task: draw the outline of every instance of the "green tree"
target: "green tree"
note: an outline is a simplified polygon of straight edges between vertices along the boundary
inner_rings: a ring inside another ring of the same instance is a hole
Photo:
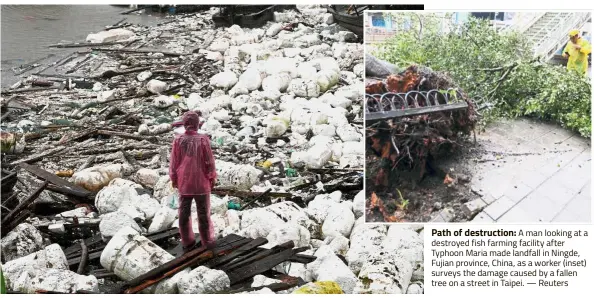
[[[591,84],[589,78],[567,70],[563,66],[549,64],[534,56],[529,42],[520,34],[516,32],[502,33],[495,30],[488,21],[471,18],[466,23],[454,25],[449,15],[421,14],[402,12],[393,14],[396,23],[411,22],[410,30],[401,30],[391,39],[380,45],[374,54],[378,57],[402,67],[414,64],[427,66],[437,71],[445,71],[454,79],[465,92],[479,104],[491,107],[484,113],[486,121],[501,117],[533,116],[554,121],[587,137],[591,136]]]
[[[0,265],[0,294],[6,294],[7,292],[5,281],[3,275],[3,273]]]

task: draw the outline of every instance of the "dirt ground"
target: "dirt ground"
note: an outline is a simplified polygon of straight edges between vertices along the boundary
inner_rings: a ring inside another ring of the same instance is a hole
[[[481,196],[472,192],[469,184],[471,177],[473,162],[467,161],[481,159],[484,155],[484,145],[468,140],[457,149],[455,153],[432,163],[429,167],[428,171],[420,181],[413,173],[402,171],[391,171],[388,187],[379,187],[373,182],[377,174],[378,157],[372,154],[367,154],[366,159],[369,166],[368,175],[366,179],[366,197],[370,198],[372,193],[376,193],[377,197],[383,201],[386,211],[390,214],[396,213],[402,222],[428,222],[439,212],[448,207],[454,209],[454,217],[452,221],[460,222],[469,220],[462,211],[462,205]],[[367,200],[367,207],[366,222],[385,222],[384,217],[377,209],[369,210],[371,200]],[[443,183],[447,175],[457,181],[449,184]],[[402,205],[402,201],[407,202],[404,208],[397,206]]]
[[[458,222],[470,221],[479,215],[469,212],[465,213],[462,208],[463,204],[480,198],[488,205],[496,209],[500,205],[494,203],[498,198],[503,197],[502,203],[509,201],[509,206],[502,211],[513,210],[515,205],[530,210],[544,204],[550,216],[539,215],[538,219],[523,215],[518,219],[536,221],[548,221],[563,210],[565,205],[582,192],[583,184],[589,181],[590,158],[588,141],[583,139],[553,123],[527,118],[500,120],[488,126],[487,130],[477,134],[477,142],[471,137],[458,144],[455,150],[428,164],[427,172],[421,180],[415,173],[400,170],[390,172],[388,186],[378,186],[375,181],[381,161],[369,150],[366,155],[367,168],[366,189],[367,203],[366,222],[383,222],[394,220],[405,222],[428,222],[434,220],[440,213],[445,221]],[[383,204],[385,211],[382,215],[378,206],[378,202],[373,200],[373,192]],[[552,196],[553,201],[537,203],[545,196]],[[561,189],[561,184],[566,185],[564,192],[547,189],[551,187]],[[532,196],[537,196],[535,206],[529,205]],[[554,200],[561,201],[555,210]],[[586,214],[575,214],[582,219]],[[527,203],[522,203],[524,198],[528,198]],[[554,185],[548,180],[555,181]]]

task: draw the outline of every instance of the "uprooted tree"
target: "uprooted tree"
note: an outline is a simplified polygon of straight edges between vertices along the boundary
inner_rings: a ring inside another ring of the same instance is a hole
[[[376,195],[376,191],[393,191],[389,187],[403,175],[412,179],[413,183],[422,179],[425,175],[427,169],[431,169],[431,159],[450,153],[463,144],[463,140],[473,132],[479,116],[475,102],[456,86],[452,78],[442,72],[436,72],[427,67],[412,65],[403,71],[384,77],[366,78],[366,154],[368,187],[366,192],[369,198],[367,212],[369,218],[379,218],[383,221],[392,222],[404,220],[409,200],[404,198],[397,188],[399,199],[387,201],[387,205]],[[382,62],[372,57],[368,57],[366,66],[375,66]]]
[[[451,152],[456,146],[460,137],[468,136],[473,131],[478,120],[478,116],[475,103],[456,87],[449,76],[424,67],[419,67],[412,65],[401,73],[388,76],[385,80],[376,81],[368,79],[366,85],[366,106],[371,115],[388,110],[401,110],[405,100],[411,108],[415,104],[422,108],[439,102],[442,108],[432,112],[415,115],[407,115],[392,119],[366,123],[366,139],[368,160],[376,157],[381,160],[380,166],[372,174],[375,186],[387,186],[390,180],[388,173],[395,169],[414,172],[419,179],[424,175],[428,158]],[[465,102],[467,106],[456,109],[448,109],[448,101],[453,104],[454,100]],[[449,98],[447,103],[444,98]]]
[[[579,132],[583,137],[591,137],[591,84],[589,79],[572,71],[567,71],[563,66],[549,64],[534,56],[529,43],[522,35],[516,32],[505,33],[497,32],[487,21],[471,18],[468,22],[458,25],[446,24],[434,14],[417,14],[400,12],[392,15],[396,22],[408,22],[409,30],[400,32],[393,38],[380,46],[374,55],[379,58],[403,67],[413,64],[428,66],[434,70],[447,72],[469,97],[476,100],[479,105],[487,105],[492,107],[486,111],[484,120],[488,121],[500,117],[514,117],[526,115],[554,121],[569,129]],[[443,27],[450,27],[449,31],[444,33]]]
[[[367,112],[394,110],[394,105],[390,106],[391,101],[377,100],[372,94],[423,92],[426,97],[432,90],[449,94],[453,87],[455,99],[469,103],[466,109],[450,110],[397,118],[366,124],[367,194],[367,216],[390,222],[407,220],[411,216],[418,219],[417,215],[407,213],[407,205],[420,212],[418,205],[423,194],[402,193],[422,177],[425,171],[432,170],[431,161],[464,145],[464,138],[472,133],[479,120],[484,123],[502,117],[530,116],[553,121],[586,137],[591,135],[590,99],[591,85],[589,79],[567,70],[562,66],[551,65],[534,56],[529,43],[518,33],[499,33],[487,21],[472,19],[461,25],[450,24],[446,17],[433,14],[419,14],[398,12],[393,18],[398,22],[406,22],[407,29],[398,33],[396,37],[379,46],[372,55],[387,62],[375,59],[371,56],[366,57],[366,104]],[[447,186],[454,180],[446,173],[440,170],[439,175]],[[389,66],[386,62],[392,63],[397,67]]]

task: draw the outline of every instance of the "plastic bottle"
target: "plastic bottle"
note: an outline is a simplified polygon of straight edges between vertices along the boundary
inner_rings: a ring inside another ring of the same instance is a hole
[[[171,196],[170,202],[169,203],[169,207],[172,209],[178,209],[179,205],[179,200],[178,195],[177,193],[173,193]]]

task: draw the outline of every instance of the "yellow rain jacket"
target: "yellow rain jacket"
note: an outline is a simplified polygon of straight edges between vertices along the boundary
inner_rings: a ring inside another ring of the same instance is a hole
[[[582,38],[578,38],[577,44],[582,48],[579,50],[575,49],[573,42],[569,41],[566,46],[563,52],[569,53],[569,56],[567,66],[567,70],[577,70],[580,74],[585,75],[587,71],[588,67],[588,56],[591,52],[591,46],[588,41]]]

